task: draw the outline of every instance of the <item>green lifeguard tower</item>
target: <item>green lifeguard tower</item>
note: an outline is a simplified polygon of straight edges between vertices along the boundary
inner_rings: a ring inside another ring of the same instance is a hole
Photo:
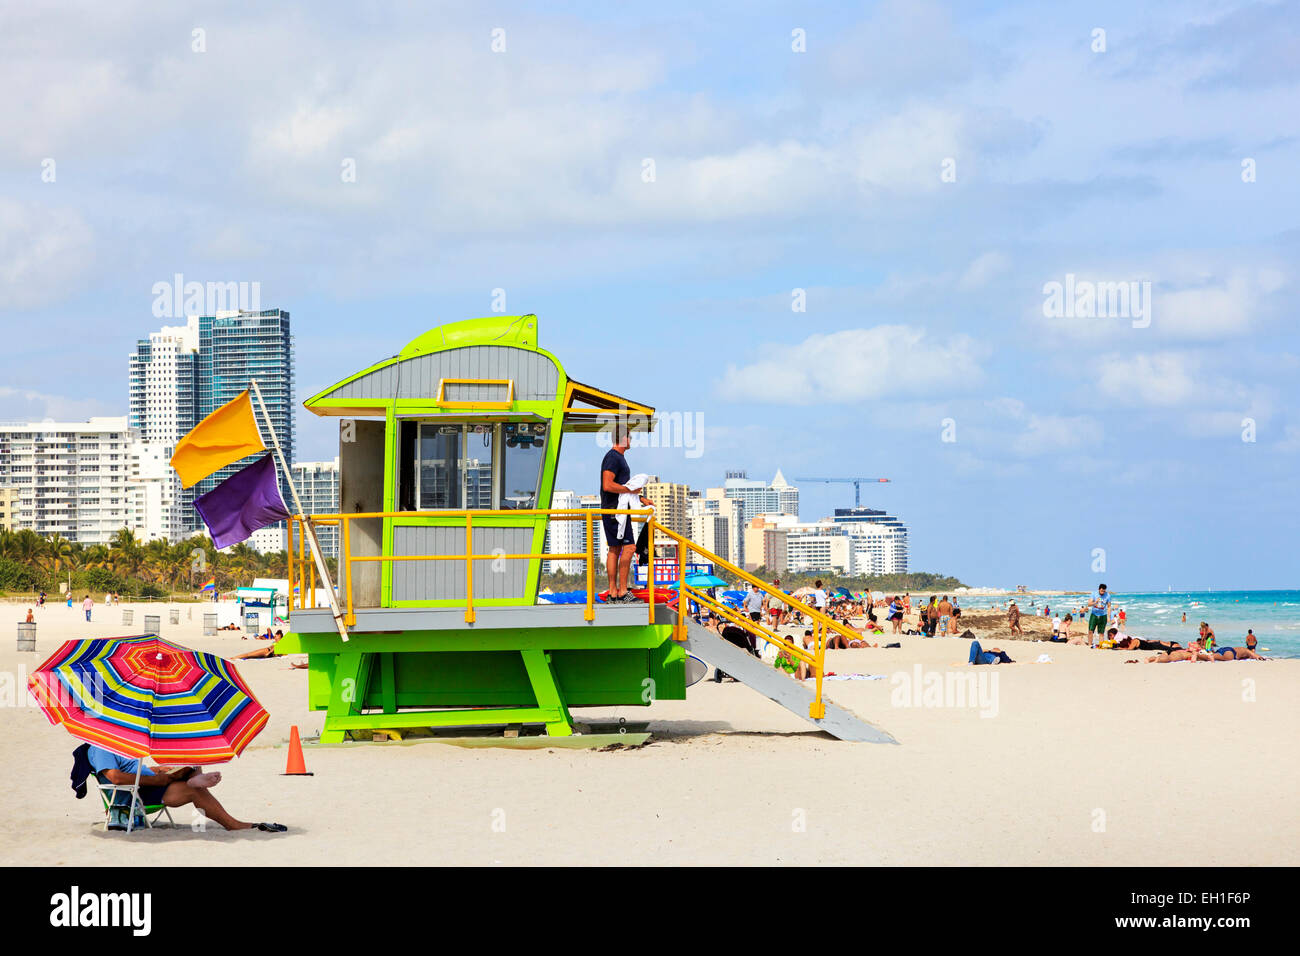
[[[672,583],[651,577],[644,603],[606,605],[597,600],[599,508],[550,509],[558,458],[565,433],[653,428],[654,408],[571,379],[557,359],[539,346],[536,315],[476,318],[434,328],[387,358],[312,396],[304,405],[316,415],[340,417],[340,511],[332,515],[295,515],[290,523],[290,625],[278,652],[308,654],[309,706],[326,712],[321,743],[446,728],[518,728],[541,725],[551,737],[573,734],[572,707],[647,706],[654,701],[685,698],[688,649],[847,740],[890,738],[822,699],[819,676],[814,699],[804,687],[675,613],[676,594],[731,614],[684,579],[688,554],[694,553],[748,580],[756,580],[636,511],[628,520],[648,521],[651,555],[658,549],[677,557]],[[537,604],[542,560],[585,562],[587,585],[584,603]],[[318,583],[310,552],[316,527],[338,526],[337,610],[313,606]],[[547,525],[579,521],[584,548],[571,554],[545,554]],[[794,657],[820,661],[825,649],[811,653],[768,633]]]

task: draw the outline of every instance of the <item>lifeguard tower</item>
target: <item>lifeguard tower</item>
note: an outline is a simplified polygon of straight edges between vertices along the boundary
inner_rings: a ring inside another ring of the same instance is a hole
[[[622,426],[633,430],[653,428],[654,408],[571,379],[555,356],[539,347],[536,315],[471,319],[434,328],[387,358],[312,396],[304,405],[316,415],[340,417],[340,513],[294,516],[290,522],[290,626],[278,650],[308,654],[309,706],[326,712],[321,743],[449,728],[542,728],[551,737],[573,734],[572,707],[647,706],[656,700],[685,698],[687,649],[843,739],[891,741],[887,735],[821,698],[820,675],[814,693],[675,612],[679,592],[725,616],[740,616],[685,582],[688,561],[706,561],[770,592],[767,586],[649,519],[650,551],[672,553],[678,570],[649,580],[645,603],[606,605],[597,598],[599,508],[549,509],[563,435]],[[578,605],[537,604],[542,560],[582,560],[586,570],[586,601]],[[338,612],[314,605],[318,586],[311,528],[338,526]],[[582,525],[584,549],[571,554],[544,554],[548,523],[575,521]],[[796,659],[822,664],[825,634],[839,625],[817,614],[818,641],[811,651],[764,631]],[[634,511],[628,518],[647,522],[650,511]]]

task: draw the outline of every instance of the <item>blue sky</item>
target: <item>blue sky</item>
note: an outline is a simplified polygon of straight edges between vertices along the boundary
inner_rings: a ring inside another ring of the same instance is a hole
[[[634,449],[634,466],[704,488],[732,467],[752,474],[889,476],[864,502],[900,514],[911,526],[913,567],[957,574],[970,584],[1092,587],[1097,547],[1113,589],[1294,586],[1297,578],[1295,476],[1300,454],[1295,300],[1300,243],[1300,11],[1295,3],[919,3],[854,4],[388,4],[77,4],[7,5],[0,15],[0,123],[0,320],[6,352],[0,419],[125,414],[127,352],[154,326],[152,286],[181,272],[188,280],[260,282],[262,306],[289,308],[296,327],[299,399],[388,354],[430,326],[492,312],[493,289],[505,289],[507,312],[538,314],[542,341],[577,378],[705,421],[699,456],[680,448]],[[1087,282],[1150,282],[1150,318],[1044,316],[1044,285],[1070,275]],[[593,486],[597,450],[590,439],[569,437],[560,483]],[[335,423],[301,417],[299,458],[332,457]],[[804,486],[805,519],[851,501],[848,486]],[[794,289],[805,289],[806,311],[792,311]]]

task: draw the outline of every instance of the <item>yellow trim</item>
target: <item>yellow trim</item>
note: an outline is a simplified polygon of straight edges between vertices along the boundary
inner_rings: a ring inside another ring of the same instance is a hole
[[[570,379],[567,384],[562,410],[567,414],[576,413],[614,412],[621,414],[638,414],[653,417],[655,409],[651,407]],[[573,407],[573,399],[575,395],[590,403],[592,407]]]
[[[436,400],[436,404],[444,408],[477,408],[510,409],[514,403],[513,379],[446,378],[440,380]],[[507,397],[505,401],[450,401],[445,399],[445,388],[449,384],[507,385]]]

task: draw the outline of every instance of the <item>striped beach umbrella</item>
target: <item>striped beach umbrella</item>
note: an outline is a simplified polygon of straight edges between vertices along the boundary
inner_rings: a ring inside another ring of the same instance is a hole
[[[200,765],[226,762],[238,755],[265,725],[269,717],[230,662],[212,654],[195,651],[152,635],[68,641],[28,678],[29,689],[52,724],[62,724],[73,736],[128,758],[149,758],[163,766]]]

